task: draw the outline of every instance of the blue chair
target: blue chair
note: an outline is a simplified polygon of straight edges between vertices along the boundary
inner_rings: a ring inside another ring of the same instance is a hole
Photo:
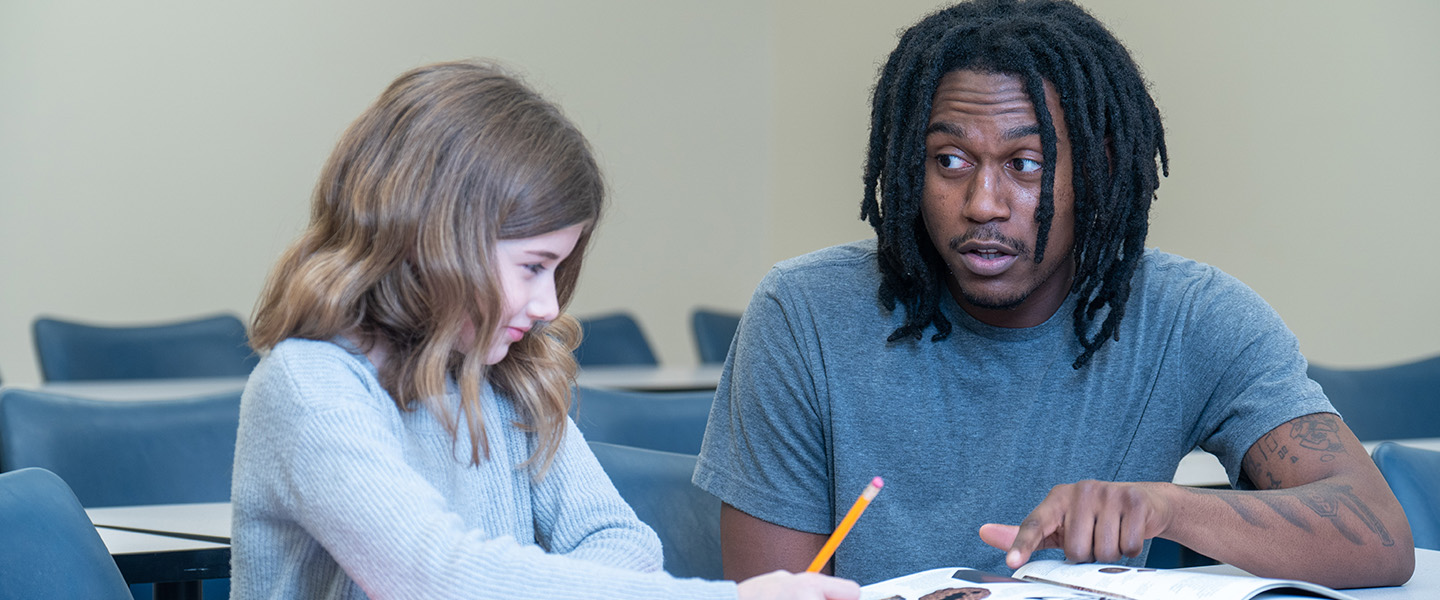
[[[1402,506],[1409,522],[1416,548],[1440,550],[1440,452],[1407,446],[1390,442],[1382,442],[1373,449],[1372,457]]]
[[[637,365],[644,366],[656,366],[658,362],[637,321],[631,315],[622,312],[593,318],[579,319],[582,330],[582,340],[574,352],[578,364],[582,366]]]
[[[225,377],[246,377],[258,362],[258,356],[249,349],[244,324],[235,315],[224,314],[182,322],[147,326],[97,326],[42,317],[35,320],[32,329],[42,377],[46,381],[58,381]]]
[[[725,362],[733,339],[740,323],[741,314],[697,308],[692,314],[692,329],[701,364],[720,364]]]
[[[677,577],[700,577],[708,579],[722,579],[720,536],[720,500],[690,483],[698,457],[692,455],[667,452],[590,441],[589,446],[623,498],[630,504],[640,519],[656,531],[662,543],[665,571]]]
[[[240,392],[184,399],[119,401],[96,400],[43,392],[8,388],[0,391],[0,472],[35,466],[52,471],[68,484],[85,507],[229,501],[234,452],[239,419]],[[204,596],[212,599],[228,597],[228,578],[203,581]],[[131,586],[137,598],[150,597],[150,584]]]
[[[107,600],[129,600],[131,595],[121,574],[96,530],[73,493],[59,477],[42,469],[25,469],[0,475],[0,560],[0,599],[40,598],[81,598]]]
[[[1309,377],[1319,383],[1334,406],[1357,437],[1363,441],[1389,440],[1440,437],[1440,355],[1406,364],[1368,369],[1337,369],[1310,364],[1308,371]]]
[[[713,392],[632,392],[590,388],[578,388],[571,409],[571,417],[587,440],[671,452],[695,455],[699,453],[713,398]]]

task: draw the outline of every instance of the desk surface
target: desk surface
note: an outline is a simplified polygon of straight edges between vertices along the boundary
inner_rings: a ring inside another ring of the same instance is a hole
[[[226,393],[234,393],[243,390],[246,380],[243,376],[223,378],[187,378],[144,380],[103,380],[48,383],[33,387],[21,386],[40,391],[101,400],[130,401],[179,399]]]
[[[85,509],[92,522],[99,528],[121,529],[138,532],[223,544],[228,544],[231,536],[231,508],[228,502],[216,503],[202,503],[89,508]]]
[[[718,384],[723,368],[719,365],[638,367],[634,366],[583,367],[577,375],[577,384],[583,387],[618,389],[638,391],[677,391],[714,390]]]
[[[245,385],[246,378],[216,378],[56,382],[35,386],[23,386],[36,390],[103,400],[130,401],[176,399],[242,391]],[[696,366],[613,366],[582,368],[577,377],[578,386],[643,391],[714,390],[719,383],[722,367],[718,365]]]
[[[1433,600],[1440,597],[1440,551],[1417,548],[1415,570],[1411,579],[1402,586],[1378,588],[1366,588],[1341,590],[1359,600]],[[1209,566],[1189,568],[1193,570],[1232,575],[1249,575],[1231,565],[1213,565]]]

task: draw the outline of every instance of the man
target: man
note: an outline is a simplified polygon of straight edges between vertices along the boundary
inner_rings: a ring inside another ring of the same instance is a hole
[[[739,579],[774,569],[803,570],[870,477],[883,476],[887,485],[835,554],[833,574],[867,583],[939,566],[1012,569],[1035,557],[1142,564],[1148,538],[1168,538],[1259,575],[1295,577],[1340,587],[1402,584],[1413,571],[1413,546],[1403,513],[1374,465],[1306,372],[1296,340],[1273,310],[1251,290],[1215,268],[1143,247],[1150,205],[1166,155],[1159,114],[1130,55],[1099,22],[1075,5],[1056,1],[980,0],[937,12],[906,31],[875,87],[863,213],[878,237],[783,261],[769,273],[752,298],[718,392],[694,482],[723,500],[722,541],[727,577]],[[1201,490],[1170,485],[1179,459],[1197,446],[1218,454],[1237,490]]]

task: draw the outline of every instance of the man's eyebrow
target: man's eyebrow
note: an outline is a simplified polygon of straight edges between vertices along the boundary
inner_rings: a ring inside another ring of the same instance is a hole
[[[1012,128],[1004,132],[1002,136],[1004,140],[1009,141],[1040,134],[1040,125],[1037,123]]]
[[[967,136],[962,128],[955,124],[947,122],[934,122],[929,125],[924,133],[926,137],[934,133],[942,133],[954,137],[963,139]]]
[[[926,137],[934,133],[940,133],[963,139],[967,137],[964,129],[954,123],[944,122],[930,123],[925,132]],[[1002,139],[1010,141],[1040,134],[1040,127],[1038,123],[1014,127],[1002,133]]]

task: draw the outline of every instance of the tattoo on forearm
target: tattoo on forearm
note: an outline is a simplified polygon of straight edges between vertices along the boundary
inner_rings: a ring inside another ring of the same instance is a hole
[[[1328,495],[1324,490],[1311,490],[1298,494],[1299,499],[1314,511],[1317,515],[1328,518],[1345,536],[1358,545],[1363,543],[1359,536],[1348,532],[1342,522],[1339,506],[1343,505],[1352,513],[1373,533],[1379,536],[1383,545],[1392,547],[1395,542],[1381,521],[1358,496],[1353,493],[1351,486],[1345,485],[1330,486]]]
[[[1305,520],[1303,510],[1297,507],[1292,503],[1281,497],[1277,497],[1269,494],[1255,494],[1254,496],[1292,525],[1308,533],[1314,533],[1308,521]]]
[[[1218,497],[1232,508],[1244,521],[1253,526],[1261,528],[1268,528],[1268,525],[1264,523],[1252,509],[1244,503],[1243,498],[1236,494],[1217,494]]]
[[[1246,523],[1266,530],[1270,526],[1255,512],[1253,501],[1257,500],[1293,526],[1307,533],[1315,533],[1302,510],[1294,502],[1309,508],[1313,513],[1330,521],[1340,534],[1355,545],[1364,545],[1365,539],[1344,520],[1345,512],[1353,515],[1371,532],[1380,538],[1382,545],[1393,546],[1395,542],[1383,523],[1353,491],[1349,485],[1325,485],[1283,490],[1247,493],[1230,490],[1214,490],[1199,488],[1185,488],[1194,493],[1216,496],[1230,507]]]

